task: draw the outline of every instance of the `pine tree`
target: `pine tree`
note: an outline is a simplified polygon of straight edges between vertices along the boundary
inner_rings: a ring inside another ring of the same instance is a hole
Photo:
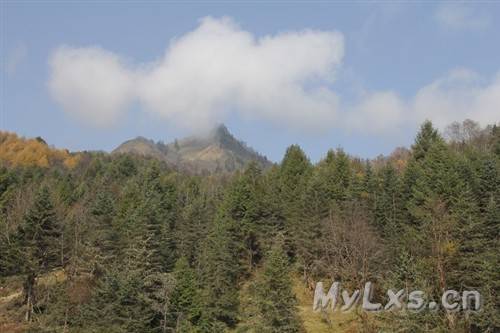
[[[170,315],[171,319],[171,324],[176,327],[181,332],[193,330],[199,323],[202,317],[203,307],[198,279],[195,272],[190,266],[186,258],[181,257],[176,263],[173,274],[175,278],[175,288],[172,294]]]
[[[301,326],[296,307],[297,303],[292,290],[288,266],[288,258],[283,250],[283,239],[278,239],[273,247],[266,256],[266,260],[263,269],[256,286],[257,300],[260,311],[260,315],[262,319],[259,331],[276,333],[281,332],[301,332]]]
[[[377,187],[377,180],[374,174],[370,161],[366,161],[364,173],[364,179],[363,190],[365,194],[366,192],[366,198],[369,204],[369,207],[371,207],[375,208],[376,195]]]
[[[291,220],[296,219],[300,216],[300,210],[303,206],[301,202],[305,187],[311,171],[311,165],[309,160],[300,147],[296,145],[293,145],[288,148],[281,164],[280,173],[280,184],[281,196],[284,206],[286,217]]]
[[[157,289],[163,288],[161,277],[151,264],[151,255],[148,250],[148,240],[143,232],[144,222],[139,214],[139,210],[130,208],[129,214],[120,222],[127,226],[136,226],[128,229],[126,234],[119,234],[118,244],[120,245],[119,255],[106,263],[95,277],[95,285],[91,299],[82,314],[84,322],[91,323],[91,330],[96,331],[127,332],[151,332],[156,328],[161,327],[159,314],[155,305],[159,304]]]
[[[293,255],[296,249],[301,233],[300,231],[303,218],[303,213],[305,204],[304,199],[305,193],[307,188],[307,184],[311,175],[312,167],[310,161],[302,150],[298,145],[292,145],[287,150],[283,159],[279,173],[279,192],[283,215],[285,222],[285,226],[286,244],[287,252]]]
[[[204,285],[204,297],[208,320],[216,325],[221,323],[230,327],[235,326],[237,319],[239,302],[238,295],[238,278],[241,270],[237,253],[238,247],[235,222],[231,219],[218,216],[215,221],[209,234],[206,241],[201,259],[202,270]]]
[[[60,231],[54,207],[50,197],[50,193],[47,187],[43,185],[36,196],[33,204],[26,215],[17,235],[23,256],[24,271],[27,275],[24,286],[25,301],[27,306],[26,315],[26,320],[30,321],[34,307],[36,303],[34,290],[36,278],[40,273],[49,269],[57,265],[59,257],[59,241]]]
[[[242,268],[248,273],[251,271],[261,256],[261,249],[262,245],[258,243],[259,237],[263,231],[261,227],[261,223],[264,216],[264,203],[262,202],[263,190],[261,184],[261,171],[256,163],[250,163],[241,176],[237,177],[229,187],[225,193],[223,202],[221,203],[220,214],[234,221],[235,223],[237,244],[239,247],[237,255],[240,259]]]
[[[377,194],[375,202],[375,225],[382,230],[386,237],[390,237],[397,236],[399,232],[400,210],[399,182],[395,169],[390,165],[386,165],[380,172],[380,179],[381,177],[380,187]]]
[[[24,222],[19,231],[19,236],[23,248],[23,252],[27,255],[27,270],[41,271],[46,270],[56,265],[58,261],[59,249],[58,237],[60,236],[59,226],[57,220],[54,206],[52,202],[48,188],[44,186],[38,193],[32,206],[24,218]]]
[[[460,191],[459,199],[455,200],[454,209],[455,214],[460,220],[458,231],[460,236],[456,266],[455,284],[457,289],[478,290],[483,298],[484,307],[480,313],[475,313],[465,322],[469,329],[479,329],[483,331],[493,330],[500,325],[494,314],[498,309],[498,304],[495,300],[496,294],[500,288],[500,275],[498,271],[500,260],[498,256],[500,228],[498,222],[500,218],[499,206],[496,200],[498,188],[493,185],[498,182],[498,176],[487,160],[483,165],[479,179],[479,186],[481,190],[478,197],[474,197],[471,190],[466,187]]]
[[[101,271],[103,266],[105,266],[115,259],[118,254],[120,248],[118,231],[113,222],[116,213],[114,200],[109,192],[102,188],[98,188],[97,191],[96,198],[90,210],[95,224],[95,229],[97,232],[93,234],[95,238],[94,240],[98,253],[96,264],[97,271]]]
[[[411,157],[405,170],[402,181],[401,194],[402,203],[409,203],[414,194],[413,192],[417,182],[417,179],[422,177],[421,160],[425,158],[430,148],[436,144],[443,145],[444,141],[439,134],[430,121],[425,121],[421,126],[411,150]],[[413,216],[407,212],[403,212],[402,219],[408,223],[416,223]]]
[[[500,198],[500,184],[499,163],[492,158],[484,159],[480,169],[478,194],[479,196],[479,204],[483,212],[485,211],[487,206],[490,204],[491,200],[498,201]]]
[[[59,194],[61,201],[67,205],[69,205],[73,204],[76,200],[76,196],[74,192],[75,188],[73,177],[72,178],[71,174],[67,174],[59,183],[58,186]]]
[[[456,287],[455,282],[459,269],[454,264],[459,257],[458,249],[465,235],[457,231],[464,226],[474,224],[476,214],[475,201],[470,186],[462,178],[467,172],[467,167],[461,163],[430,123],[426,121],[417,137],[410,163],[405,173],[402,198],[407,210],[407,221],[403,226],[403,248],[415,259],[410,269],[416,276],[412,279],[418,282],[418,288],[424,288],[432,295],[437,296],[448,288]],[[449,330],[456,325],[455,315],[447,314],[445,322]]]
[[[179,218],[175,232],[176,244],[178,255],[187,259],[190,264],[194,264],[201,250],[201,240],[205,238],[208,231],[209,222],[213,216],[212,198],[208,197],[207,193],[203,190],[199,181],[194,179],[188,179],[190,180],[179,189]]]
[[[176,218],[177,217],[176,204],[177,197],[174,185],[169,182],[162,182],[160,171],[156,164],[146,170],[140,196],[140,203],[136,209],[135,215],[144,222],[142,233],[147,245],[147,249],[150,256],[150,263],[155,270],[162,272],[170,271],[174,266],[176,259],[176,248],[174,234]]]
[[[155,313],[148,302],[148,297],[143,292],[147,290],[146,283],[148,279],[141,267],[134,267],[130,264],[137,261],[128,259],[128,262],[119,265],[115,264],[108,266],[105,272],[97,281],[93,289],[93,294],[91,300],[85,307],[82,313],[81,321],[83,326],[93,332],[152,332],[151,328]]]
[[[491,141],[492,151],[498,159],[499,156],[500,158],[500,126],[496,125],[493,125],[491,132]]]
[[[425,123],[423,127],[423,133],[420,133],[414,146],[414,152],[412,168],[407,170],[407,174],[412,173],[410,177],[413,181],[404,184],[407,195],[406,199],[408,212],[410,213],[410,221],[418,224],[422,222],[417,217],[419,208],[424,204],[427,199],[437,195],[446,201],[446,203],[449,207],[452,199],[457,176],[456,172],[453,169],[453,159],[450,151],[440,136],[434,131],[429,128],[430,123]],[[431,140],[426,136],[431,136]]]
[[[428,151],[434,144],[438,142],[442,142],[443,140],[436,129],[433,126],[431,122],[427,120],[421,125],[420,130],[416,137],[414,145],[412,147],[412,158],[418,161],[419,160],[425,157]]]
[[[349,197],[350,193],[350,187],[352,179],[352,174],[349,157],[342,149],[338,149],[336,155],[334,164],[335,168],[334,179],[336,187],[335,199],[339,201],[345,200]]]

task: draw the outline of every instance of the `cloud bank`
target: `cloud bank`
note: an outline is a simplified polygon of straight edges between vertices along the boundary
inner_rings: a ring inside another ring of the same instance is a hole
[[[98,47],[84,48],[61,47],[54,52],[50,59],[51,73],[49,87],[53,97],[67,112],[96,125],[110,125],[135,100],[139,101],[147,111],[160,115],[177,124],[194,128],[209,126],[225,117],[229,112],[238,112],[247,117],[263,118],[296,127],[324,127],[335,119],[338,101],[337,95],[320,84],[324,81],[332,81],[345,53],[342,33],[307,30],[267,36],[258,39],[248,32],[242,30],[229,18],[217,19],[209,18],[202,19],[198,28],[173,41],[162,59],[150,64],[140,64],[132,68],[127,68],[118,56]]]
[[[347,104],[332,87],[344,56],[344,38],[340,32],[308,30],[282,33],[258,38],[241,28],[228,18],[217,19],[208,17],[201,20],[198,28],[172,41],[162,58],[150,63],[130,65],[118,55],[97,47],[78,48],[63,46],[54,51],[50,59],[51,73],[48,86],[52,95],[65,112],[92,125],[104,127],[115,124],[133,103],[139,103],[142,110],[161,116],[173,124],[196,130],[205,129],[235,113],[240,117],[271,121],[283,126],[304,130],[320,131],[335,128],[367,133],[384,134],[393,133],[395,129],[414,125],[426,119],[432,120],[440,127],[453,121],[472,118],[484,124],[497,121],[500,102],[500,73],[493,78],[482,78],[467,69],[455,70],[418,90],[412,98],[403,99],[394,91],[370,91]]]
[[[353,107],[344,109],[345,114],[340,116],[346,120],[344,127],[362,132],[368,132],[374,134],[394,133],[395,130],[422,123],[426,120],[431,120],[436,126],[443,128],[454,121],[461,121],[465,119],[472,119],[484,125],[495,123],[499,121],[500,109],[500,72],[491,79],[486,79],[472,71],[464,69],[457,69],[419,89],[413,97],[406,100],[402,98],[394,91],[374,92],[361,97]]]

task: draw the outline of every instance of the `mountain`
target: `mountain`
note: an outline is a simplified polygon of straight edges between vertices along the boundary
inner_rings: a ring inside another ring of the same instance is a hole
[[[149,140],[143,137],[138,137],[134,139],[124,142],[113,151],[114,154],[121,153],[129,153],[156,158],[180,169],[195,173],[217,173],[232,172],[241,169],[251,161],[255,161],[263,168],[269,167],[272,163],[265,157],[261,155],[241,141],[236,139],[228,130],[225,125],[221,124],[210,131],[207,135],[201,136],[192,136],[166,144]]]

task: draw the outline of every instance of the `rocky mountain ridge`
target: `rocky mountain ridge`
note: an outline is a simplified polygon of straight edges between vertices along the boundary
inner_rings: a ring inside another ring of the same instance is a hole
[[[169,143],[155,142],[144,137],[140,137],[124,142],[113,151],[112,154],[128,153],[155,158],[180,169],[195,173],[227,173],[242,169],[250,162],[253,161],[263,168],[267,168],[273,164],[264,156],[258,153],[253,149],[234,137],[229,131],[225,125],[221,124],[216,127],[206,135],[200,136],[192,136]]]

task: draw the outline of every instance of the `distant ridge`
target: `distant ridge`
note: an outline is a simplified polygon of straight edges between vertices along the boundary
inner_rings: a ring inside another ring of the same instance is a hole
[[[272,163],[265,157],[261,155],[241,141],[236,139],[229,131],[225,125],[220,124],[204,136],[193,136],[182,139],[166,144],[161,142],[157,142],[141,137],[126,141],[116,148],[112,153],[128,153],[156,158],[180,169],[196,173],[227,173],[242,169],[251,161],[256,162],[260,167],[265,168],[269,167]]]

